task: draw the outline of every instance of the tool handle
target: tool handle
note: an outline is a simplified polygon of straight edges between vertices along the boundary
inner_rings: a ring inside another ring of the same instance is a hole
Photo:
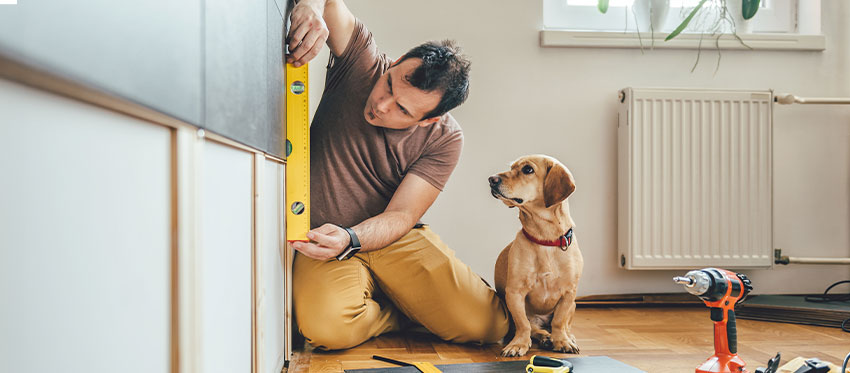
[[[718,307],[713,307],[710,309],[711,313],[711,318],[715,323],[715,349],[721,351],[728,349],[728,353],[737,354],[737,339],[736,320],[734,311],[732,308],[726,309]]]
[[[729,351],[733,354],[737,353],[737,334],[735,313],[733,309],[728,309],[728,317],[726,325],[727,336]]]

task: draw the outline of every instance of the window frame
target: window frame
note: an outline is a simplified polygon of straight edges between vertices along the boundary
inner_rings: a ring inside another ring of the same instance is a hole
[[[636,32],[635,19],[631,12],[632,7],[616,6],[611,6],[606,14],[600,13],[596,6],[586,5],[570,5],[567,0],[543,0],[543,15],[544,29],[551,30],[614,31]],[[760,8],[753,20],[752,33],[794,33],[798,32],[797,12],[798,0],[768,0],[765,7]],[[680,7],[671,7],[664,27],[654,32],[670,32],[676,28],[687,15],[682,12]],[[700,33],[689,26],[683,33]],[[731,30],[724,30],[725,34]]]

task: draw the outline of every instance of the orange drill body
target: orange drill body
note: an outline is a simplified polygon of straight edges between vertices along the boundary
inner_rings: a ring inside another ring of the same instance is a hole
[[[736,322],[734,308],[737,303],[743,300],[752,288],[750,281],[745,275],[718,268],[707,268],[702,270],[692,271],[682,277],[678,277],[673,280],[684,285],[689,292],[701,298],[711,311],[711,318],[714,323],[714,340],[715,354],[695,369],[697,373],[746,373],[745,363],[737,354],[737,341]]]

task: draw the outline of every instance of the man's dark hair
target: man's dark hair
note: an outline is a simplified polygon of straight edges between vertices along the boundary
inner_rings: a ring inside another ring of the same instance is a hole
[[[423,61],[414,71],[404,78],[413,86],[428,92],[439,90],[443,92],[442,98],[436,107],[421,119],[433,118],[444,114],[463,103],[468,96],[470,62],[461,53],[461,49],[451,39],[441,41],[430,41],[413,48],[400,58],[398,63],[410,58],[418,58]]]

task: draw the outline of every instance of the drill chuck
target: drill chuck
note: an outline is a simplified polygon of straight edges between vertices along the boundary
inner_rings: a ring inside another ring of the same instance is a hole
[[[700,270],[695,270],[689,272],[683,276],[678,276],[673,278],[674,282],[684,285],[686,290],[690,293],[697,296],[702,296],[707,293],[712,285],[712,279],[708,274]]]
[[[674,283],[682,284],[688,286],[692,286],[695,282],[694,278],[679,276],[677,276],[673,278]]]

